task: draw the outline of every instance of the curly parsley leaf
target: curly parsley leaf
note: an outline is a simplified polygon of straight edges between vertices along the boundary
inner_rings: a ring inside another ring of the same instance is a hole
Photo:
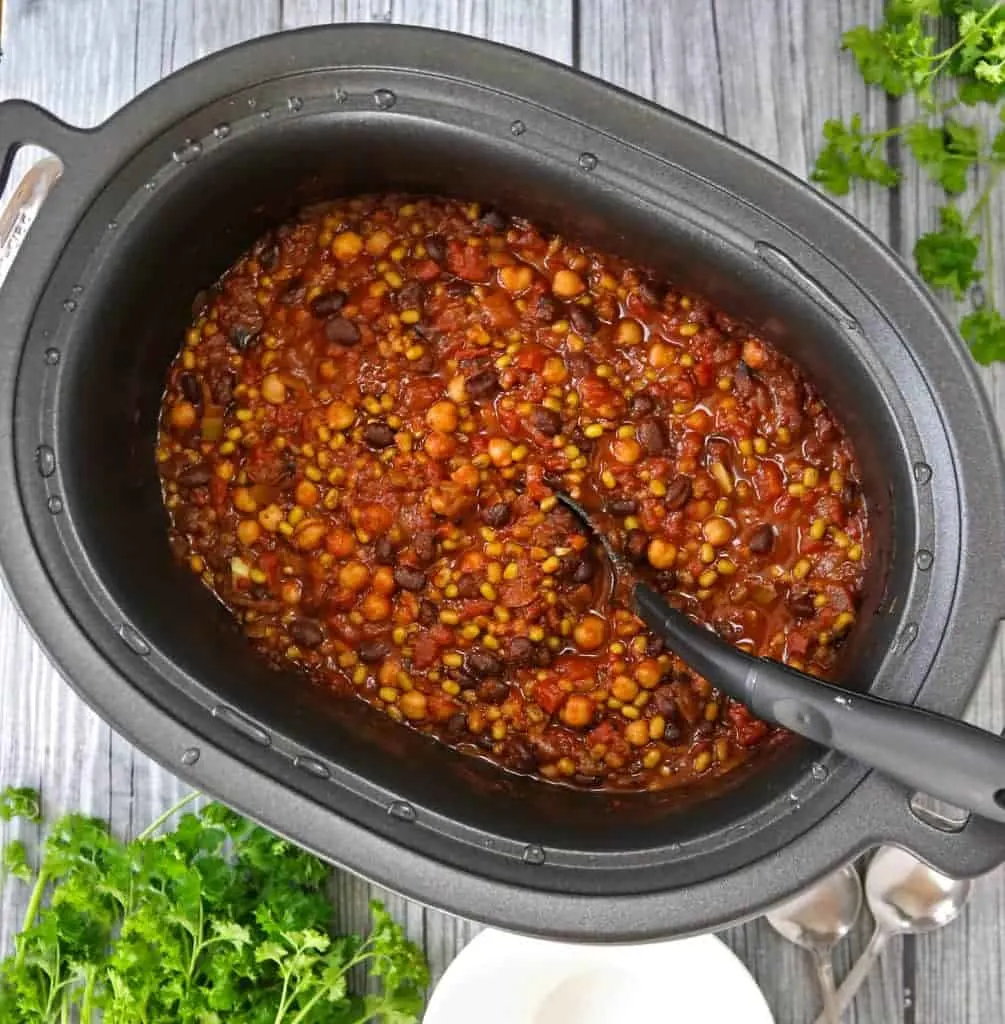
[[[857,179],[875,182],[886,187],[892,187],[900,181],[900,175],[877,151],[882,139],[878,136],[863,132],[861,117],[855,114],[847,125],[838,120],[828,120],[824,126],[824,137],[827,144],[818,157],[811,178],[833,193],[839,195],[847,194],[853,181]]]
[[[11,840],[4,846],[0,868],[0,878],[13,877],[25,882],[30,882],[33,874],[28,858],[27,849],[24,843],[19,840]]]
[[[10,821],[16,818],[22,818],[33,823],[39,823],[41,819],[41,803],[40,796],[37,790],[27,787],[5,787],[0,793],[0,820]]]
[[[982,273],[976,266],[980,250],[980,236],[969,234],[958,210],[950,205],[940,208],[941,229],[921,236],[915,244],[914,255],[920,275],[933,287],[950,289],[957,299],[962,299],[968,288],[981,279]]]
[[[975,360],[982,365],[988,365],[997,361],[1005,361],[1005,318],[996,309],[986,306],[981,306],[963,318],[960,325],[960,332],[967,343]]]
[[[980,129],[949,118],[942,127],[932,127],[921,121],[909,125],[904,132],[904,139],[919,163],[946,191],[952,194],[960,194],[966,191],[968,173],[978,162],[980,150]]]

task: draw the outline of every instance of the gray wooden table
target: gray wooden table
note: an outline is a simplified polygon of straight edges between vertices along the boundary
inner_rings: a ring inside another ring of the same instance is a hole
[[[160,77],[204,55],[247,38],[305,25],[349,21],[421,24],[473,34],[541,53],[618,84],[727,134],[803,176],[813,161],[823,119],[862,111],[876,128],[892,122],[898,112],[864,87],[836,44],[842,30],[879,17],[883,0],[7,0],[3,9],[0,96],[34,99],[74,124],[98,123]],[[61,680],[0,592],[0,783],[40,785],[52,810],[79,808],[108,818],[123,834],[141,828],[182,793],[184,786],[100,721]],[[1001,1024],[1005,1017],[1005,877],[1001,872],[982,881],[964,918],[942,933],[893,945],[848,1017],[859,1024]],[[811,1020],[819,1006],[807,963],[800,953],[782,943],[762,920],[726,932],[723,936],[760,981],[781,1024]],[[849,209],[895,248],[907,252],[916,233],[933,225],[940,194],[928,181],[911,173],[899,192],[867,191],[846,201]],[[428,952],[436,978],[478,927],[386,894],[386,900]],[[999,642],[970,715],[973,721],[999,730],[1005,723],[1005,658]],[[346,925],[359,926],[373,887],[344,873],[339,878],[339,911]],[[11,891],[0,907],[0,948],[6,949],[23,910],[23,893]],[[1001,421],[1005,425],[1005,370],[992,370],[984,378]],[[867,920],[838,952],[838,972],[842,974],[865,944]],[[994,213],[997,238],[1005,240],[1005,203],[999,188]]]

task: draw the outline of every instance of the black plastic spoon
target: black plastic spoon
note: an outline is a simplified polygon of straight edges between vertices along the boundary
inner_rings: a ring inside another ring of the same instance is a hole
[[[835,686],[773,660],[746,654],[676,609],[637,576],[583,507],[563,492],[555,495],[600,540],[616,580],[629,594],[639,616],[681,658],[723,692],[746,705],[758,717],[776,723],[801,736],[844,753],[910,787],[990,819],[1005,823],[1005,739],[947,716]]]

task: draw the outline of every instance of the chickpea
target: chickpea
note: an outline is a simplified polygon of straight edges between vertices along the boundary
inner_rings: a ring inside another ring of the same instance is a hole
[[[607,629],[605,620],[597,614],[591,614],[578,621],[573,630],[573,638],[580,650],[589,651],[597,650],[605,642]]]
[[[328,532],[325,542],[327,552],[336,557],[345,557],[352,553],[356,545],[355,537],[348,529],[337,527]]]
[[[581,729],[590,726],[593,722],[595,714],[595,706],[593,701],[590,697],[580,694],[573,694],[567,699],[560,712],[560,716],[563,723],[571,728]]]
[[[267,506],[258,513],[258,521],[263,528],[270,532],[275,532],[278,528],[283,519],[283,514],[282,510],[278,505],[273,503]]]
[[[399,701],[399,706],[407,719],[414,720],[424,719],[427,713],[427,696],[419,690],[413,689],[402,694]]]
[[[653,689],[658,685],[663,675],[663,670],[657,661],[652,658],[646,658],[636,666],[635,675],[637,680],[642,687],[646,689]]]
[[[379,566],[374,572],[371,584],[371,589],[375,593],[387,596],[393,593],[396,587],[393,576],[393,571],[391,567],[387,566]]]
[[[650,543],[647,550],[647,556],[650,563],[654,568],[663,570],[672,568],[676,562],[677,554],[677,546],[660,538],[654,538]]]
[[[552,282],[552,289],[555,295],[564,299],[571,299],[581,294],[585,289],[585,285],[581,277],[574,271],[566,269],[561,269],[555,275]]]
[[[648,722],[643,719],[638,719],[629,723],[625,730],[625,738],[632,746],[639,747],[645,746],[649,741],[649,729]]]
[[[568,379],[568,372],[564,360],[558,357],[553,356],[546,359],[542,371],[542,378],[546,384],[553,386],[563,383]]]
[[[180,401],[172,409],[170,415],[170,422],[173,427],[184,430],[192,427],[197,422],[197,412],[193,404],[187,401]]]
[[[764,347],[760,342],[754,339],[747,339],[744,343],[742,349],[742,358],[744,363],[752,369],[759,369],[765,365],[767,357]]]
[[[234,489],[233,498],[234,507],[241,511],[247,513],[253,513],[257,511],[257,503],[252,496],[250,490],[245,487],[239,487]]]
[[[299,550],[306,551],[314,550],[322,544],[328,531],[328,527],[323,521],[316,519],[307,519],[300,523],[296,530],[293,539],[294,544]]]
[[[715,546],[721,546],[729,542],[733,536],[733,527],[728,521],[720,517],[711,517],[703,524],[702,533],[707,542]]]
[[[617,699],[626,703],[634,700],[639,691],[639,686],[635,681],[626,676],[618,676],[614,681],[610,689],[611,695]]]
[[[392,243],[393,239],[390,233],[384,229],[377,229],[366,241],[366,249],[369,254],[379,257],[385,253]]]
[[[363,531],[372,536],[381,536],[388,532],[393,522],[394,516],[392,510],[385,505],[372,502],[361,505],[354,520]]]
[[[618,462],[627,465],[632,465],[638,462],[642,455],[642,448],[638,441],[633,438],[616,438],[611,445],[611,453]]]
[[[650,346],[648,354],[649,365],[656,369],[663,369],[673,365],[675,361],[676,357],[674,348],[663,343],[657,342]]]
[[[359,592],[365,587],[370,577],[370,572],[365,564],[357,560],[352,560],[340,568],[338,576],[339,584],[352,592]]]
[[[240,521],[237,530],[238,539],[244,546],[251,546],[260,538],[261,532],[261,528],[258,522],[252,519]]]
[[[300,581],[295,579],[284,580],[281,586],[280,591],[281,598],[284,603],[290,605],[294,605],[300,602],[302,595],[302,585]]]
[[[461,375],[455,375],[449,381],[447,387],[447,393],[451,400],[458,404],[463,403],[467,398],[466,378]]]
[[[264,399],[271,404],[276,405],[282,404],[286,400],[287,394],[287,389],[285,384],[277,373],[270,373],[265,376],[262,381],[260,387],[261,394]]]
[[[533,269],[525,264],[515,264],[502,267],[499,271],[499,280],[502,287],[510,293],[519,293],[529,288],[533,281]]]
[[[507,439],[503,437],[494,437],[490,439],[488,446],[488,454],[493,464],[497,466],[508,466],[512,461],[513,444]]]
[[[385,621],[391,616],[391,604],[387,596],[371,591],[363,600],[360,606],[360,611],[366,621],[373,622]]]
[[[299,482],[295,489],[295,499],[298,505],[305,507],[312,507],[320,500],[320,492],[317,486],[309,480],[304,479]]]
[[[363,240],[356,232],[344,231],[336,235],[332,243],[332,254],[342,260],[351,260],[360,254],[363,249]]]
[[[451,435],[439,431],[435,431],[427,435],[424,444],[425,450],[430,457],[436,461],[447,461],[456,451],[457,443]]]
[[[335,430],[345,430],[352,426],[356,417],[355,411],[348,403],[339,400],[331,403],[328,407],[326,413],[326,419],[329,426]]]
[[[457,407],[453,401],[448,399],[436,402],[428,410],[426,416],[427,425],[433,430],[440,431],[444,433],[451,433],[457,429],[458,421],[458,414]]]
[[[632,346],[640,344],[643,339],[643,329],[641,325],[637,320],[630,318],[624,318],[618,322],[615,331],[615,342],[620,345],[627,346]]]

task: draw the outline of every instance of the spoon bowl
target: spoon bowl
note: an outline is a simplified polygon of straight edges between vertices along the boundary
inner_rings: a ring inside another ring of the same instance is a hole
[[[972,881],[952,879],[928,867],[911,854],[896,847],[882,847],[870,863],[866,878],[866,899],[877,925],[891,934],[924,933],[946,926],[961,913],[969,897],[972,887]]]

